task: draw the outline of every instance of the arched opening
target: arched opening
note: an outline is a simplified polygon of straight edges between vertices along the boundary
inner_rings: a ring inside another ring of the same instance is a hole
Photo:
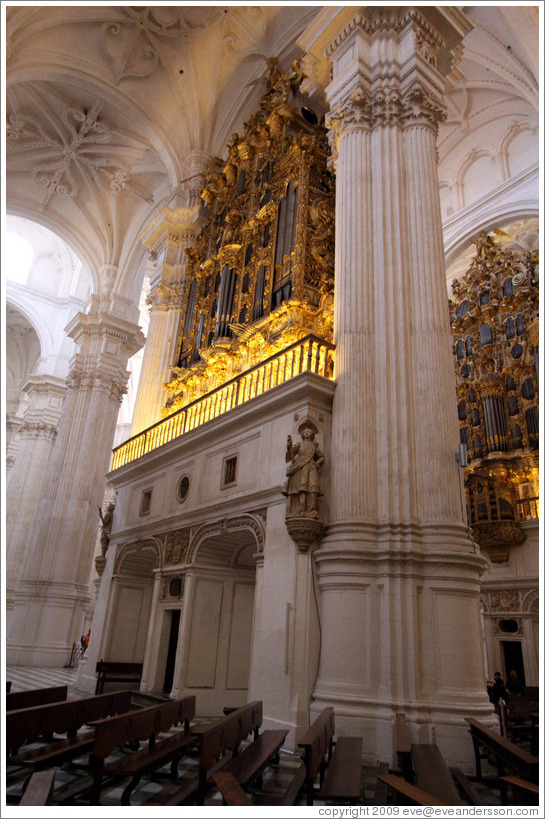
[[[200,713],[212,715],[221,714],[224,707],[238,707],[247,701],[250,673],[256,575],[255,555],[257,548],[255,536],[251,529],[242,528],[235,531],[226,531],[206,537],[195,550],[193,564],[187,568],[178,647],[178,663],[174,678],[174,687],[178,683],[180,694],[196,693]],[[163,628],[163,641],[167,639],[167,628]]]
[[[132,550],[121,556],[117,570],[112,578],[111,591],[111,606],[108,619],[109,633],[103,644],[103,652],[100,659],[118,662],[128,662],[135,663],[144,661],[154,585],[154,569],[157,564],[157,553],[152,547],[144,547],[136,551]]]

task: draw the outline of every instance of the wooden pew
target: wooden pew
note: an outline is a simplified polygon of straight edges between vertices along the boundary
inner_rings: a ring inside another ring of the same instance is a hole
[[[51,805],[51,801],[54,788],[55,772],[54,770],[35,771],[29,779],[18,806],[42,806]]]
[[[72,760],[92,750],[94,742],[94,730],[79,732],[81,727],[97,719],[128,711],[131,705],[131,691],[121,691],[96,696],[12,711],[6,713],[6,731],[7,765],[14,766],[51,767],[67,760]],[[20,751],[21,746],[42,740],[43,744],[38,748]],[[63,735],[63,739],[53,738],[55,734]]]
[[[191,730],[199,744],[199,771],[197,780],[184,787],[171,785],[166,787],[163,794],[159,794],[146,803],[150,805],[180,805],[190,801],[203,806],[207,788],[213,781],[213,774],[219,770],[233,775],[241,787],[257,777],[265,765],[278,754],[288,732],[287,730],[269,730],[259,733],[263,720],[262,701],[254,701],[233,711],[224,717],[213,722],[197,726]],[[241,743],[252,734],[254,740],[241,750]]]
[[[414,772],[412,767],[411,744],[411,740],[409,730],[404,713],[395,714],[394,727],[394,747],[398,766],[404,779],[408,782],[414,783]]]
[[[23,709],[55,702],[66,701],[67,697],[68,689],[67,685],[58,686],[7,693],[6,698],[6,711]]]
[[[361,766],[363,743],[362,737],[339,737],[334,744],[333,739],[335,731],[334,710],[331,706],[323,710],[297,744],[303,749],[306,774],[306,785],[307,805],[312,805],[315,797],[314,779],[319,775],[320,787],[317,794],[318,798],[328,801],[356,803],[361,796]]]
[[[236,710],[227,716],[211,724],[197,727],[194,732],[200,739],[199,776],[197,803],[204,804],[204,797],[208,782],[209,773],[217,760],[225,759],[231,753],[231,759],[222,765],[222,770],[232,773],[243,788],[260,774],[263,769],[278,753],[287,736],[288,730],[267,730],[260,736],[259,732],[263,721],[263,705],[261,701],[254,701]],[[253,740],[241,752],[240,747],[241,742],[253,733]]]
[[[171,701],[107,719],[93,722],[95,737],[92,749],[91,762],[94,770],[93,783],[90,793],[90,804],[97,804],[104,777],[131,778],[122,793],[121,804],[129,806],[132,792],[143,776],[156,771],[164,765],[171,764],[171,779],[177,778],[177,764],[182,756],[198,744],[198,739],[190,733],[190,724],[195,715],[195,695]],[[117,749],[128,745],[133,746],[144,741],[148,742],[143,748],[121,758],[106,762],[107,758]],[[160,734],[167,732],[177,724],[183,725],[183,729],[161,739]]]
[[[518,777],[506,776],[508,777],[502,777],[502,781],[506,783],[511,788],[512,794],[512,799],[511,804],[516,805],[523,805],[532,806],[539,805],[539,785],[529,782]]]
[[[96,665],[96,670],[97,678],[95,694],[99,694],[103,693],[105,684],[110,683],[122,683],[124,688],[138,688],[141,680],[143,665],[142,663],[130,663],[107,661],[100,660]]]
[[[379,774],[377,778],[387,785],[390,796],[390,804],[397,805],[443,806],[445,803],[433,795],[410,783],[398,776],[393,774]]]
[[[436,744],[417,743],[412,745],[412,764],[415,775],[416,786],[442,800],[442,805],[462,805],[466,804],[461,798],[451,773]]]
[[[480,792],[462,770],[457,767],[450,767],[450,772],[461,794],[468,804],[473,806],[486,805],[491,803],[487,801],[483,802],[483,797],[482,792]]]
[[[511,742],[516,743],[519,738],[525,735],[529,738],[531,738],[533,723],[531,715],[538,710],[538,705],[533,700],[516,698],[505,705],[505,735]]]
[[[251,806],[252,802],[233,774],[229,772],[224,772],[220,770],[213,774],[213,779],[222,795],[224,805],[231,806]]]
[[[476,778],[482,781],[481,757],[481,747],[498,771],[500,791],[502,804],[506,804],[507,794],[507,784],[501,779],[506,775],[512,774],[537,785],[539,776],[539,759],[522,749],[482,723],[472,718],[465,718],[469,726],[475,754]]]

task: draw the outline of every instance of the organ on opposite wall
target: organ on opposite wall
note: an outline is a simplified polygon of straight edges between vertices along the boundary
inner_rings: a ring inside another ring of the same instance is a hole
[[[465,471],[465,484],[468,518],[475,539],[493,562],[506,562],[510,548],[523,543],[525,536],[519,525],[521,521],[538,518],[539,507],[538,328],[539,293],[538,288],[538,255],[532,251],[521,252],[507,246],[509,237],[496,230],[493,236],[483,232],[476,244],[476,255],[463,279],[453,281],[451,306],[456,366],[458,410],[461,443],[467,448],[468,467]]]

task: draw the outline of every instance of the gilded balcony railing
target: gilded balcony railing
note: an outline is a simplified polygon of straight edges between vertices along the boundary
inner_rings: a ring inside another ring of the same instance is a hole
[[[311,334],[298,341],[249,369],[145,430],[114,449],[112,469],[118,468],[132,461],[195,428],[219,416],[304,372],[311,372],[329,379],[333,379],[334,345]]]

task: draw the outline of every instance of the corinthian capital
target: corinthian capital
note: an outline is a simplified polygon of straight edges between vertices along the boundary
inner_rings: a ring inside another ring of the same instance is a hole
[[[150,311],[157,310],[173,310],[180,309],[182,305],[182,288],[181,283],[177,282],[171,285],[160,282],[151,290],[146,299],[146,303],[150,306]]]
[[[363,82],[357,82],[346,94],[343,98],[339,99],[326,117],[326,125],[329,129],[329,139],[333,154],[332,161],[337,162],[339,142],[346,133],[356,130],[372,130],[378,127],[397,127],[401,129],[417,126],[429,127],[437,134],[438,124],[445,118],[446,113],[439,99],[420,82],[416,81],[408,89],[402,89],[396,82],[373,90],[366,88]]]
[[[357,130],[369,130],[372,126],[371,104],[369,95],[362,82],[358,82],[348,92],[346,96],[337,102],[326,116],[325,123],[329,131],[328,137],[332,151],[332,161],[334,165],[337,161],[339,141],[347,132]]]

